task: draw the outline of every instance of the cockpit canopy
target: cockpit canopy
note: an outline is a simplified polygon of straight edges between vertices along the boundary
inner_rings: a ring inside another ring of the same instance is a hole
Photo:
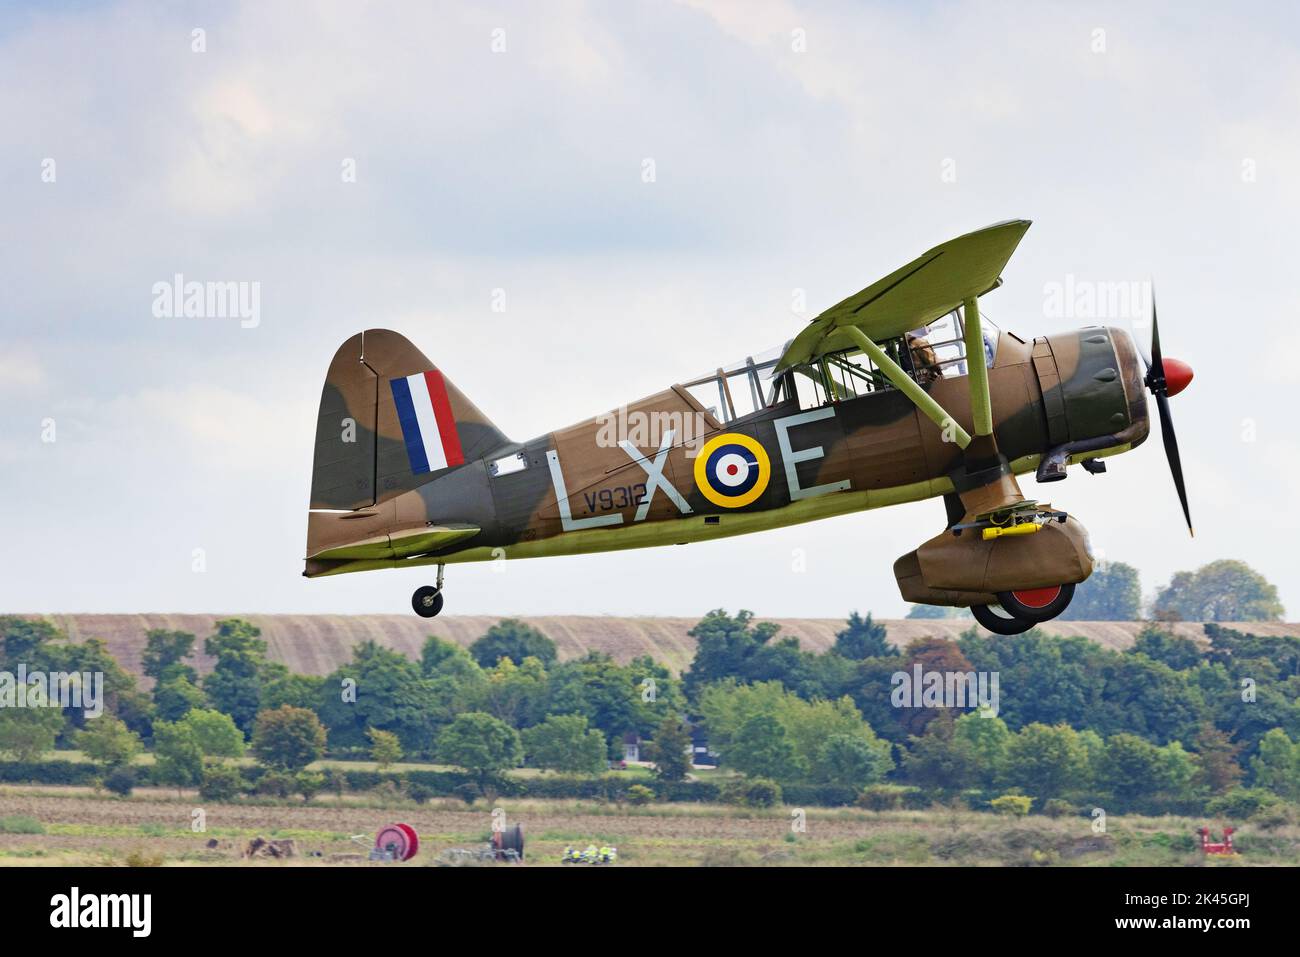
[[[827,354],[807,364],[797,365],[784,374],[773,376],[778,361],[789,346],[789,342],[683,382],[682,386],[719,422],[726,424],[795,397],[801,408],[812,408],[894,388],[887,378],[860,349],[852,348]],[[963,324],[960,310],[955,310],[897,339],[879,343],[886,353],[923,387],[941,378],[954,378],[968,374]],[[986,366],[993,366],[1000,332],[984,313],[981,318]]]

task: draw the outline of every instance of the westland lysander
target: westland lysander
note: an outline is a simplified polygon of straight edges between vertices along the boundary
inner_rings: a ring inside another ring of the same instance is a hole
[[[980,314],[979,298],[993,289],[1030,222],[1011,220],[950,240],[821,314],[778,350],[751,356],[581,423],[523,442],[511,441],[411,342],[393,331],[368,330],[345,341],[330,364],[317,420],[305,574],[309,577],[412,565],[437,565],[436,584],[419,588],[411,600],[416,613],[430,618],[443,608],[443,567],[456,562],[563,555],[703,541],[938,496],[946,504],[946,527],[893,565],[900,592],[910,602],[971,607],[979,622],[998,633],[1015,634],[1061,613],[1094,565],[1085,530],[1072,515],[1022,495],[1016,476],[1034,471],[1039,482],[1063,480],[1074,463],[1095,474],[1105,471],[1104,458],[1133,449],[1149,435],[1148,391],[1157,399],[1167,457],[1189,530],[1191,523],[1168,401],[1191,381],[1189,367],[1161,356],[1153,303],[1151,357],[1143,358],[1126,330],[1100,326],[1030,340],[996,328]]]

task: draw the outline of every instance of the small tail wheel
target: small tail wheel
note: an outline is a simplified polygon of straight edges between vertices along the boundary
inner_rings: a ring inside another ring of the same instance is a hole
[[[1068,584],[1042,588],[1018,590],[997,593],[1000,605],[1008,613],[1015,617],[1035,622],[1043,622],[1056,618],[1069,606],[1075,592],[1075,584]]]
[[[441,589],[435,586],[425,585],[415,590],[412,597],[412,607],[416,614],[424,618],[433,618],[443,609],[444,599]]]
[[[973,605],[970,610],[978,623],[991,632],[1001,635],[1015,635],[1023,633],[1033,627],[1036,622],[1009,614],[1001,605]]]

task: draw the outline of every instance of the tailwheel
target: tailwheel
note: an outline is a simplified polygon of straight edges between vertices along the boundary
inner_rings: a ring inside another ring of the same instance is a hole
[[[1016,635],[1027,631],[1035,625],[1035,621],[1011,615],[1001,605],[971,605],[971,611],[978,623],[991,632],[1001,635]]]
[[[415,590],[412,597],[412,606],[417,615],[426,618],[435,617],[443,609],[444,599],[441,589],[435,586],[427,585]]]
[[[1044,622],[1057,617],[1067,608],[1075,592],[1075,584],[1068,584],[1042,588],[1018,590],[997,593],[1000,605],[1005,611],[1015,617],[1035,622]]]

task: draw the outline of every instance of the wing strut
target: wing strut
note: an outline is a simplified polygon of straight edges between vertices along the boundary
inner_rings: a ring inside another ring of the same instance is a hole
[[[918,409],[942,429],[951,430],[959,447],[965,450],[971,442],[971,436],[940,404],[927,393],[873,341],[856,324],[840,328],[876,365],[886,376],[892,384],[902,392],[916,405]],[[983,357],[983,347],[981,339],[980,356]],[[987,396],[987,381],[985,381],[985,393]]]
[[[974,430],[977,436],[991,436],[993,432],[991,401],[986,360],[977,297],[972,296],[964,299],[964,332],[969,388]]]

